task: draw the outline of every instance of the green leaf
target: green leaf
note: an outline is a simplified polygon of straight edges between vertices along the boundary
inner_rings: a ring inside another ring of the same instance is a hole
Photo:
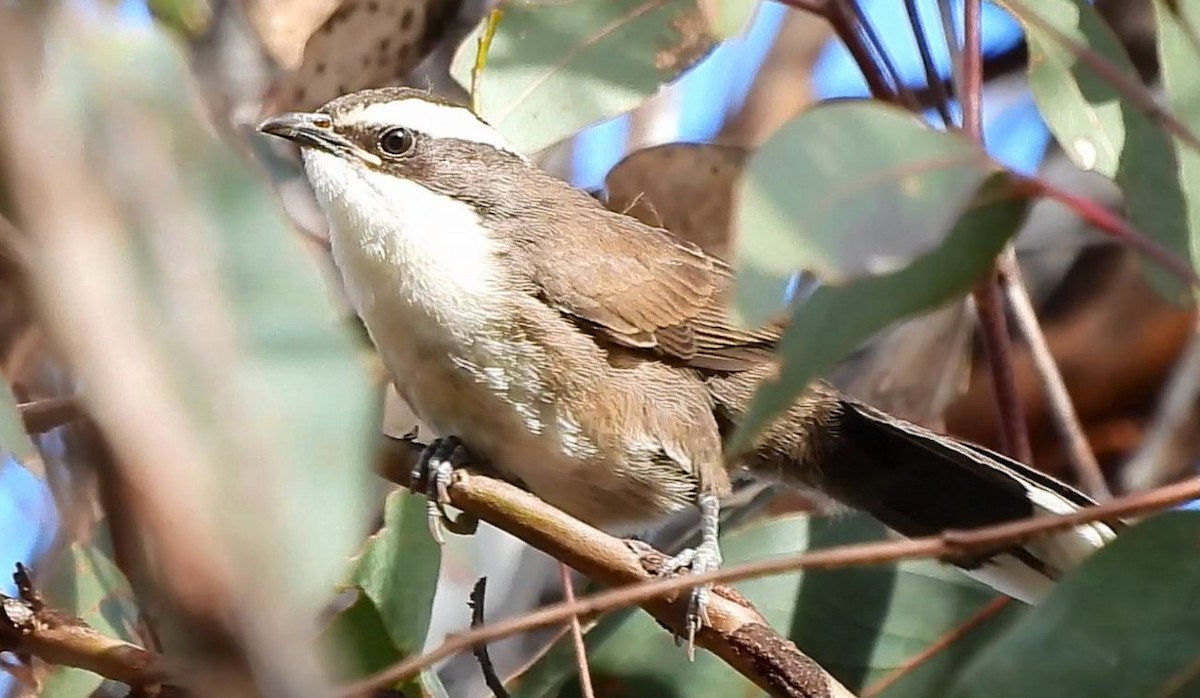
[[[0,380],[0,455],[10,455],[19,462],[36,471],[41,471],[40,459],[25,429],[15,398],[7,381]]]
[[[439,572],[441,549],[428,532],[426,498],[404,490],[395,490],[387,499],[384,528],[370,538],[353,574],[353,582],[380,612],[381,618],[395,645],[404,656],[420,652],[426,639]]]
[[[865,102],[840,102],[818,107],[794,119],[774,134],[751,158],[735,197],[738,271],[738,309],[749,324],[758,324],[783,309],[784,291],[794,270],[807,269],[828,282],[840,283],[869,274],[891,273],[938,246],[996,166],[977,145],[959,136],[930,128],[910,113],[891,106]]]
[[[51,564],[38,577],[39,585],[48,605],[78,616],[98,633],[139,644],[135,629],[138,614],[132,591],[127,580],[116,566],[98,546],[85,543],[75,542],[57,555]],[[83,670],[59,667],[51,671],[43,688],[43,695],[70,698],[89,696],[104,680],[100,676]]]
[[[998,0],[1024,25],[1029,49],[1029,82],[1036,102],[1055,138],[1076,165],[1113,179],[1123,193],[1130,220],[1137,229],[1180,258],[1194,265],[1186,222],[1188,218],[1175,144],[1161,127],[1108,80],[1077,56],[1086,50],[1129,79],[1140,82],[1137,72],[1116,36],[1086,0]],[[1148,262],[1144,265],[1153,286],[1168,299],[1180,303],[1188,301],[1188,288],[1175,277]],[[1047,25],[1069,42],[1068,46],[1042,25]]]
[[[996,595],[950,567],[923,561],[883,567],[810,571],[768,577],[735,584],[776,629],[788,635],[805,652],[855,692],[891,674],[984,609]],[[607,617],[587,637],[589,663],[595,683],[608,695],[701,696],[739,696],[762,695],[756,687],[711,654],[701,651],[693,664],[650,617],[636,609]],[[884,538],[882,526],[862,516],[828,519],[792,516],[753,523],[721,537],[726,564]],[[940,695],[957,667],[1020,612],[1015,603],[904,674],[880,695],[890,698]],[[574,679],[575,667],[570,642],[566,638],[511,686],[514,698],[545,698],[576,693],[561,687]]]
[[[740,34],[748,28],[760,4],[757,0],[709,0],[701,5],[710,18],[710,22],[719,38],[724,39]]]
[[[1200,676],[1197,672],[1197,659],[1200,655],[1200,606],[1193,602],[1200,587],[1200,557],[1195,554],[1200,541],[1200,512],[1172,512],[1158,515],[1131,528],[1094,555],[1058,585],[1034,613],[1028,613],[966,668],[952,695],[961,698],[984,696],[991,698],[1054,696],[1058,698],[1132,698],[1200,695]]]
[[[1160,75],[1166,91],[1168,104],[1180,121],[1194,133],[1200,132],[1200,82],[1197,78],[1195,68],[1200,62],[1200,40],[1195,32],[1200,23],[1200,9],[1195,2],[1175,2],[1174,9],[1162,0],[1156,0],[1154,6],[1157,28]],[[1195,149],[1181,145],[1176,148],[1181,184],[1187,212],[1183,218],[1189,236],[1192,259],[1200,259],[1200,155]]]
[[[425,499],[405,490],[396,490],[389,495],[385,506],[384,527],[369,539],[352,572],[350,582],[358,591],[358,598],[349,608],[338,615],[326,636],[346,665],[342,673],[348,678],[359,678],[422,651],[428,632],[440,566],[441,549],[428,533]]]
[[[793,310],[790,323],[781,339],[779,352],[783,362],[778,378],[762,383],[730,444],[736,450],[746,443],[779,412],[787,408],[811,381],[822,376],[867,339],[894,322],[941,305],[964,294],[990,268],[997,254],[1019,229],[1028,211],[1028,200],[1010,195],[1007,176],[1000,174],[985,183],[978,198],[939,248],[902,269],[887,275],[865,277],[841,286],[823,286]]]
[[[552,2],[510,2],[504,5],[504,14],[491,47],[480,83],[480,114],[507,137],[518,150],[529,154],[569,137],[586,126],[634,108],[695,63],[713,47],[714,39],[698,0],[556,0]],[[460,45],[450,72],[458,82],[469,88],[480,27]]]

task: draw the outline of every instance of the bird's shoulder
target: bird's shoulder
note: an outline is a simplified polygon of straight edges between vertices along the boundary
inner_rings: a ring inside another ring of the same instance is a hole
[[[726,262],[669,232],[608,209],[576,189],[579,196],[567,208],[541,212],[552,225],[525,242],[537,248],[527,255],[534,292],[543,302],[572,319],[601,341],[642,350],[700,369],[715,371],[740,371],[770,359],[781,329],[773,325],[751,329],[738,326],[727,308],[733,288],[733,272]]]

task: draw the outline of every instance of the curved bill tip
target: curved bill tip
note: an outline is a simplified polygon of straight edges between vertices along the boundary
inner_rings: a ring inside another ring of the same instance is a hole
[[[327,131],[332,125],[332,121],[328,115],[319,113],[287,112],[266,118],[256,127],[259,132],[292,140],[307,140],[313,136]]]

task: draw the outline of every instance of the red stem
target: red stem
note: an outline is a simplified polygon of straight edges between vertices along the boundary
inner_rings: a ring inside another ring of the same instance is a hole
[[[1032,461],[1032,454],[1024,410],[1016,386],[1011,336],[1005,312],[1004,296],[997,273],[994,268],[992,273],[975,287],[973,293],[978,313],[985,352],[991,372],[992,384],[998,410],[1002,450],[1018,460],[1028,463]],[[983,58],[981,43],[981,0],[964,0],[964,18],[961,98],[964,133],[983,146],[982,116]]]

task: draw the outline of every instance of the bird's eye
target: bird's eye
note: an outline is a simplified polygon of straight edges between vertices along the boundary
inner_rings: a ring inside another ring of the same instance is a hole
[[[407,155],[415,145],[415,137],[412,131],[403,127],[392,127],[382,132],[379,138],[379,148],[384,154],[395,157]]]

